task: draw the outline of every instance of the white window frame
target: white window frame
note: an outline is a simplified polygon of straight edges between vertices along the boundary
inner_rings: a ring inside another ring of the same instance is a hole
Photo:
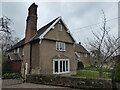
[[[22,55],[24,55],[24,46],[22,49]]]
[[[56,42],[56,50],[59,51],[66,51],[66,47],[64,42]],[[62,44],[62,48],[61,46]]]
[[[62,25],[59,21],[58,26],[58,31],[61,32],[62,30]]]
[[[17,53],[19,53],[19,48],[17,48]]]
[[[70,73],[70,60],[68,59],[53,59],[53,74],[59,74]],[[55,61],[58,61],[58,72],[55,72]],[[60,61],[62,61],[62,72],[60,72]],[[63,61],[65,61],[65,71],[63,71]],[[66,61],[68,61],[68,71],[66,71]]]

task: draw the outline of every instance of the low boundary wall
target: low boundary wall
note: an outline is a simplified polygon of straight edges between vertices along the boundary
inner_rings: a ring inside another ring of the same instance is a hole
[[[2,87],[4,88],[6,86],[14,85],[23,83],[23,80],[21,79],[3,79],[2,82]]]
[[[27,75],[26,82],[40,84],[47,84],[51,85],[64,86],[76,88],[85,88],[83,89],[87,88],[85,89],[90,88],[107,88],[112,89],[112,80],[110,79],[96,78],[88,78],[82,77],[68,76],[59,76],[53,75],[49,76],[43,75]]]

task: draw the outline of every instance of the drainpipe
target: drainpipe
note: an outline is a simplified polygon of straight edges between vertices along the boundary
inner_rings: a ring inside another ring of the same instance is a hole
[[[26,76],[28,72],[28,63],[25,63],[25,82],[26,80]]]
[[[32,65],[32,43],[30,43],[30,64],[29,75],[31,73]]]

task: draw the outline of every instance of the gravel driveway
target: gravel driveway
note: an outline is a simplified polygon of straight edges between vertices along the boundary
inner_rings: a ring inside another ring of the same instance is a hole
[[[23,83],[21,84],[13,85],[2,87],[5,88],[66,88],[64,87],[55,86],[43,85],[39,84],[27,83]]]
[[[63,90],[61,89],[66,90],[83,90],[81,89],[75,89],[68,87],[52,86],[48,85],[35,84],[31,83],[21,83],[23,84],[19,84],[7,86],[2,87],[2,90],[48,90],[46,89],[50,90],[48,89],[52,90],[50,89],[55,90]]]

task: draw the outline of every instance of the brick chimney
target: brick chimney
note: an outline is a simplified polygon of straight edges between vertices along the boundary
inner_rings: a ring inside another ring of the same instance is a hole
[[[26,27],[25,38],[25,42],[28,42],[37,32],[37,7],[38,7],[34,2],[28,9],[28,16],[26,22]]]

